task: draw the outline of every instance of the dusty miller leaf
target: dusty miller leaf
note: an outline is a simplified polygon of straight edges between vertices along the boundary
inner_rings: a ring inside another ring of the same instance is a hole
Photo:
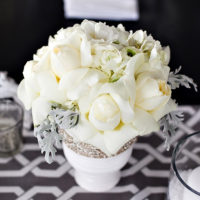
[[[56,108],[60,106],[57,106],[53,105],[51,110],[48,116],[39,126],[35,127],[34,132],[36,138],[37,136],[39,146],[41,149],[41,153],[45,153],[45,159],[49,164],[53,162],[53,160],[55,160],[56,147],[58,148],[62,146],[61,143],[63,139],[63,136],[58,132],[59,128],[63,129],[67,129],[71,128],[77,124],[79,119],[79,115],[78,113],[71,110],[67,110],[60,108]]]
[[[184,117],[183,113],[180,111],[173,111],[169,113],[163,117],[160,121],[160,127],[163,132],[165,136],[165,146],[168,151],[170,148],[170,140],[171,136],[175,134],[177,128],[179,123],[183,121]]]
[[[175,89],[181,87],[179,86],[183,86],[187,88],[191,88],[192,85],[197,93],[197,85],[198,84],[194,83],[193,79],[187,76],[182,74],[177,74],[180,72],[181,68],[180,66],[179,68],[174,71],[176,72],[170,72],[168,80],[169,85],[170,83],[171,89]]]

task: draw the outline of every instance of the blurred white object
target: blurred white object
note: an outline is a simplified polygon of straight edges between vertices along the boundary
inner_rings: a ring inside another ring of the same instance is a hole
[[[18,99],[17,94],[17,88],[18,86],[13,79],[7,76],[7,72],[4,72],[0,71],[0,98],[12,98],[17,102],[24,107],[21,101]],[[31,112],[29,111],[24,110],[24,115],[25,113],[24,120],[24,127],[28,129],[30,129],[32,125],[32,119]]]
[[[86,0],[64,0],[64,5],[65,17],[68,18],[83,18],[101,19],[120,20],[138,20],[139,18],[138,5],[138,0]]]

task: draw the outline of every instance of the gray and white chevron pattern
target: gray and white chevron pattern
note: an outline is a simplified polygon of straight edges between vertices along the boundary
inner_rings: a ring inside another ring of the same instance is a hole
[[[134,149],[131,157],[127,165],[123,168],[121,181],[115,188],[108,192],[104,193],[90,193],[79,187],[75,182],[73,178],[74,171],[64,157],[62,149],[58,150],[56,162],[50,165],[45,162],[43,156],[40,152],[36,139],[31,131],[24,131],[24,145],[21,153],[12,158],[0,158],[0,200],[56,200],[111,200],[164,200],[166,196],[171,158],[172,148],[169,152],[165,151],[164,144],[164,138],[162,133],[155,133],[148,136],[139,138],[138,142],[134,145]],[[183,106],[179,108],[185,112],[185,121],[179,124],[179,128],[176,134],[172,139],[173,144],[184,135],[200,130],[200,106]],[[200,148],[190,153],[194,154],[200,151]],[[193,142],[200,143],[200,139]]]

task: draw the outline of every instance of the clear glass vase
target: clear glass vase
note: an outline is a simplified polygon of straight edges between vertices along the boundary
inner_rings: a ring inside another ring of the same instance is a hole
[[[171,166],[169,183],[168,192],[168,200],[200,200],[200,131],[186,136],[184,138],[180,139],[175,148],[172,155],[172,161]]]
[[[12,156],[19,152],[22,146],[22,139],[23,119],[23,109],[20,104],[19,104],[11,98],[0,98],[0,157],[7,157]]]

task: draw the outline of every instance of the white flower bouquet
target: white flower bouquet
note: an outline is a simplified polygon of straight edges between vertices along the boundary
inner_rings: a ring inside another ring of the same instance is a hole
[[[84,20],[80,25],[78,24],[68,28],[59,30],[55,36],[49,38],[48,46],[45,46],[38,50],[32,61],[27,62],[23,72],[24,78],[21,82],[18,89],[18,96],[24,104],[26,109],[32,109],[33,120],[35,128],[35,133],[42,151],[45,152],[45,157],[47,162],[52,162],[56,151],[55,146],[59,146],[61,141],[65,139],[65,134],[61,134],[58,130],[64,130],[75,141],[79,141],[92,146],[100,150],[107,157],[113,157],[128,142],[134,139],[138,136],[142,136],[163,128],[166,138],[173,133],[176,127],[176,123],[182,118],[182,114],[175,111],[177,106],[175,102],[171,97],[172,90],[177,88],[181,85],[188,87],[192,84],[196,90],[196,84],[189,78],[184,75],[178,74],[179,70],[174,72],[170,72],[169,62],[170,58],[170,51],[169,47],[162,47],[159,41],[154,40],[152,36],[148,35],[145,31],[139,30],[135,32],[126,30],[121,24],[116,27],[112,26],[108,26],[104,23]]]

